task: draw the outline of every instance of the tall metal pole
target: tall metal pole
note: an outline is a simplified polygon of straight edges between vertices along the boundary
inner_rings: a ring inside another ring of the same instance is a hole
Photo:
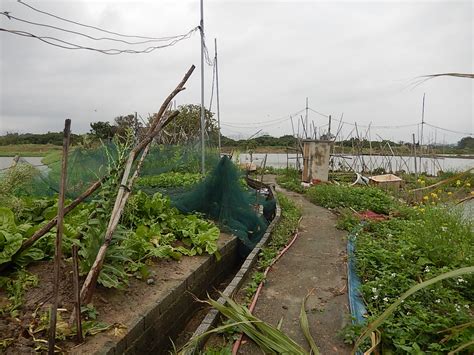
[[[214,41],[215,45],[215,68],[216,88],[216,92],[217,108],[218,128],[218,145],[219,153],[221,153],[221,133],[220,116],[220,112],[219,93],[219,89],[218,68],[217,47],[217,41],[215,37]]]
[[[205,173],[205,119],[204,96],[204,33],[203,4],[203,0],[200,0],[200,22],[201,44],[201,151],[202,149],[201,156],[201,171],[204,176]]]
[[[421,125],[420,144],[420,168],[421,166],[421,161],[423,153],[423,140],[424,122],[425,101],[425,92],[423,96],[422,107],[422,120]]]
[[[423,145],[423,134],[424,122],[425,124],[424,119],[425,101],[425,92],[423,96],[422,107],[422,116],[421,129],[420,146],[421,148]]]
[[[306,98],[306,105],[305,120],[306,134],[306,138],[310,138],[308,136],[309,129],[308,122],[308,98]]]

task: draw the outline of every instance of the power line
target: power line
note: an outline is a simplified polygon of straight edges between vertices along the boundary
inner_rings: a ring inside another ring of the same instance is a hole
[[[452,130],[437,126],[424,122],[426,123],[424,124],[433,128],[439,129],[445,131],[453,133],[455,133],[463,135],[473,136],[474,134],[472,133],[458,131]]]
[[[308,107],[309,110],[324,117],[329,118],[329,115],[324,114],[313,109]]]
[[[76,21],[70,20],[54,14],[39,9],[32,6],[21,0],[16,0],[21,4],[35,11],[60,20],[80,26],[93,29],[95,30],[114,35],[127,38],[137,38],[149,40],[154,40],[158,41],[163,40],[172,40],[177,36],[165,37],[152,37],[133,35],[128,35],[108,30],[98,27],[81,23]]]
[[[106,40],[118,42],[133,45],[143,44],[157,42],[167,42],[185,35],[178,35],[171,37],[165,37],[157,39],[153,39],[135,42],[132,42],[120,39],[113,38],[107,37],[96,37],[85,34],[84,33],[66,29],[64,28],[42,23],[35,22],[16,17],[9,12],[3,11],[5,12],[0,12],[0,14],[6,17],[10,20],[14,20],[36,26],[44,27],[53,29],[64,32],[75,34],[93,40],[97,41]]]
[[[207,64],[210,66],[213,66],[214,64],[213,60],[211,60],[208,49],[206,43],[206,39],[204,31],[203,33],[203,41],[204,55],[206,63]],[[201,29],[200,26],[199,28]]]
[[[129,54],[147,54],[152,52],[158,49],[164,48],[172,46],[185,39],[190,38],[193,33],[199,28],[195,27],[185,34],[173,40],[169,43],[163,45],[157,46],[151,46],[143,50],[121,49],[103,49],[91,47],[83,46],[70,42],[62,40],[58,38],[49,36],[39,36],[26,31],[15,30],[0,28],[0,31],[7,32],[16,35],[26,37],[34,38],[39,40],[50,45],[65,49],[76,50],[78,49],[94,51],[104,54],[108,55]]]
[[[273,124],[285,121],[290,119],[290,116],[294,116],[303,112],[306,109],[301,109],[301,110],[286,116],[271,120],[257,122],[241,123],[231,122],[224,124],[226,125],[239,128],[240,126],[238,125],[242,125],[245,127],[249,127],[249,125],[262,126],[267,123],[269,124]]]
[[[213,70],[213,75],[212,80],[211,93],[209,107],[209,111],[211,111],[213,99],[214,94],[214,90],[216,74],[216,64],[215,59],[214,57]]]

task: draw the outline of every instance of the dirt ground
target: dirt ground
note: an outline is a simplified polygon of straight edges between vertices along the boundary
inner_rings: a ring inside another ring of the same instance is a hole
[[[337,334],[349,320],[349,313],[346,280],[346,233],[336,229],[336,216],[326,209],[314,205],[299,194],[277,188],[302,207],[303,216],[300,226],[298,239],[288,251],[273,267],[268,276],[257,304],[255,311],[256,316],[274,325],[283,319],[281,330],[310,351],[299,324],[299,316],[301,304],[305,296],[311,292],[306,305],[306,310],[311,332],[322,354],[350,354],[350,349]],[[262,354],[260,350],[250,341],[246,341],[240,348],[240,354]]]
[[[98,313],[98,320],[113,326],[109,330],[86,338],[85,342],[80,347],[80,353],[90,353],[100,348],[108,340],[121,335],[130,323],[136,316],[145,312],[150,303],[156,302],[157,298],[181,282],[194,270],[198,267],[206,256],[196,256],[192,257],[184,257],[179,261],[160,260],[149,266],[154,282],[150,284],[130,276],[128,286],[125,290],[109,289],[101,286],[97,287],[92,302]],[[51,304],[53,280],[53,265],[51,261],[47,261],[29,265],[27,270],[38,277],[39,281],[37,287],[29,287],[24,296],[24,302],[20,309],[20,315],[16,318],[12,318],[8,315],[0,315],[0,339],[13,338],[13,343],[2,353],[9,354],[24,354],[35,353],[34,349],[39,343],[34,342],[27,328],[38,329],[40,315],[48,311]],[[66,310],[59,313],[63,320],[67,321],[72,313],[73,305],[72,268],[67,263],[61,274],[61,283],[59,295],[59,307]],[[72,341],[58,341],[57,345],[64,351],[70,351],[77,345]],[[218,242],[219,248],[233,238],[227,234],[222,233]],[[35,334],[36,339],[47,339],[46,331],[42,331]],[[0,293],[0,304],[5,296]],[[38,317],[34,318],[33,314],[36,309]]]

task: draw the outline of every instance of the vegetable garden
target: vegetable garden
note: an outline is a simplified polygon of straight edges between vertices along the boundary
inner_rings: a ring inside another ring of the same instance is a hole
[[[131,129],[112,141],[93,148],[78,147],[68,152],[68,135],[66,122],[63,156],[55,154],[45,159],[46,167],[34,167],[20,160],[0,174],[0,348],[6,352],[41,351],[61,351],[74,345],[73,338],[92,335],[107,329],[119,334],[123,325],[103,322],[104,314],[99,314],[92,301],[112,295],[104,290],[125,290],[137,280],[149,285],[155,283],[156,263],[165,260],[177,263],[184,257],[206,254],[219,258],[218,244],[224,232],[240,238],[240,253],[244,255],[257,243],[265,231],[268,221],[258,213],[258,207],[265,207],[266,198],[243,183],[241,173],[226,156],[221,159],[216,149],[206,148],[206,176],[200,174],[201,151],[196,145],[164,146],[152,141],[158,132],[176,116],[177,112],[166,111],[171,99],[180,91],[192,71],[193,66],[183,80],[150,121],[147,133],[141,138]],[[78,309],[79,285],[83,281],[80,297],[82,304]],[[80,277],[73,277],[76,261]],[[82,321],[82,331],[78,331],[78,319]],[[99,296],[91,298],[97,287]],[[55,349],[50,347],[56,339]]]
[[[473,324],[474,276],[472,272],[445,279],[422,289],[400,303],[381,323],[377,323],[381,316],[407,290],[423,282],[456,270],[474,266],[474,225],[471,216],[465,216],[457,202],[472,199],[474,178],[470,172],[458,174],[454,173],[445,174],[437,179],[425,176],[414,178],[408,175],[409,185],[394,195],[376,188],[351,186],[342,181],[336,184],[321,184],[305,189],[300,186],[298,172],[289,170],[282,172],[277,179],[281,186],[305,194],[308,199],[314,203],[333,210],[340,215],[339,228],[348,230],[355,245],[356,270],[362,284],[360,291],[367,310],[367,321],[348,326],[342,333],[346,341],[353,344],[369,324],[379,324],[374,344],[384,353],[427,353],[442,354],[454,352],[469,353],[473,348],[474,329]],[[379,218],[369,218],[366,210],[376,212]],[[372,346],[366,341],[362,347],[367,349]]]

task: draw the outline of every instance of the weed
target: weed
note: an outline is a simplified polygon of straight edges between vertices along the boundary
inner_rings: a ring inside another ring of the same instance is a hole
[[[23,302],[23,297],[27,289],[32,286],[36,286],[38,284],[38,280],[37,276],[30,273],[24,270],[20,270],[12,274],[11,277],[0,276],[0,288],[5,290],[7,294],[9,302],[7,305],[3,305],[0,309],[0,315],[9,314],[14,318],[18,316],[19,310]]]
[[[424,211],[412,208],[413,213],[405,213],[404,218],[395,218],[380,222],[368,222],[357,236],[356,251],[358,272],[363,282],[361,289],[370,315],[369,322],[376,318],[395,300],[404,292],[418,283],[454,269],[472,265],[474,256],[474,234],[471,222],[462,219],[458,212],[449,207],[426,207]],[[473,327],[458,332],[452,337],[443,341],[443,331],[472,320],[471,308],[474,295],[474,275],[465,276],[443,281],[420,291],[403,302],[391,317],[387,319],[381,327],[383,349],[397,353],[415,352],[446,353],[473,338]],[[359,332],[350,327],[346,335],[355,335]]]

